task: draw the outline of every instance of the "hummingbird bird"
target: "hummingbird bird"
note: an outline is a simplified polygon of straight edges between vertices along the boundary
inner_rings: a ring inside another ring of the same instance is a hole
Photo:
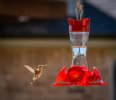
[[[27,65],[24,65],[24,67],[30,71],[30,72],[34,74],[34,75],[30,84],[33,84],[33,82],[40,78],[42,74],[43,70],[43,69],[47,64],[43,65],[39,65],[37,68],[33,68]]]

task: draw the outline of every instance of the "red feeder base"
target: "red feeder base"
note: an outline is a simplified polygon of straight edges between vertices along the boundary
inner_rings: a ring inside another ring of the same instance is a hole
[[[92,69],[94,69],[93,72],[92,72],[84,66],[71,66],[71,67],[68,71],[67,73],[66,68],[67,67],[63,67],[58,75],[56,79],[56,83],[51,84],[54,86],[75,86],[73,85],[80,86],[104,86],[106,85],[105,81],[104,83],[99,73],[95,67]]]

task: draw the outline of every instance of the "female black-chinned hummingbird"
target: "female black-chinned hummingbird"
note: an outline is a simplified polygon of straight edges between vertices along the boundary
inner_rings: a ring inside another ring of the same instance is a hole
[[[43,69],[47,64],[43,65],[39,65],[37,68],[33,68],[27,65],[24,65],[24,67],[28,69],[30,72],[34,74],[34,75],[30,84],[33,84],[33,82],[40,78],[42,74],[43,70]]]

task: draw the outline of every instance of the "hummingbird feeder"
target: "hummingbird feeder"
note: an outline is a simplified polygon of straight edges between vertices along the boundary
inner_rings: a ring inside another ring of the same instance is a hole
[[[75,86],[73,85],[80,86],[102,86],[106,85],[105,81],[104,83],[101,76],[97,69],[94,67],[93,66],[93,71],[90,71],[88,68],[88,66],[86,60],[86,56],[87,44],[89,36],[90,30],[90,19],[88,18],[82,18],[82,12],[83,14],[82,5],[79,1],[81,0],[78,0],[77,3],[77,7],[76,11],[77,19],[70,18],[68,19],[69,27],[69,32],[70,40],[72,51],[73,54],[71,67],[70,67],[67,71],[65,66],[64,66],[59,73],[56,79],[56,82],[51,85],[56,86]],[[79,8],[80,7],[82,8]]]

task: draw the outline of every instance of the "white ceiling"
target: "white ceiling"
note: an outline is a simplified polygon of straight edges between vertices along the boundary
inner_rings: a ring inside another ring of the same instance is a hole
[[[116,19],[116,0],[86,0],[87,3],[94,6],[95,7],[100,10],[107,14],[115,19]]]

